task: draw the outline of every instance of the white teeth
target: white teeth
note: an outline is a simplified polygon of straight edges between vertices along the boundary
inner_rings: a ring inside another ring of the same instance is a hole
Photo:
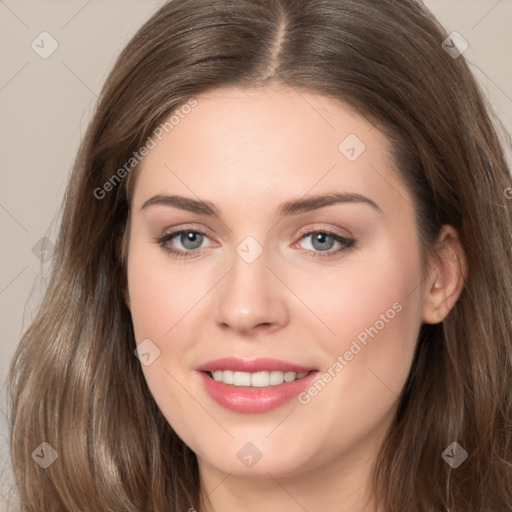
[[[270,371],[263,371],[251,373],[247,372],[234,372],[230,370],[217,370],[210,373],[215,381],[236,386],[241,386],[264,387],[283,384],[285,382],[292,382],[306,376],[309,372],[302,372],[298,373],[294,372]]]
[[[261,371],[263,372],[259,372],[253,373],[251,375],[251,386],[256,387],[264,387],[269,385],[270,381],[269,372],[267,371]]]
[[[227,384],[233,384],[234,380],[234,372],[230,370],[226,370],[220,373],[222,374],[221,377],[223,382]]]
[[[290,382],[294,381],[296,377],[296,373],[294,372],[287,372],[285,373],[284,374],[284,381],[286,382]]]
[[[269,383],[271,385],[278,385],[283,383],[284,381],[284,376],[283,372],[279,371],[272,371],[270,372]]]
[[[246,372],[235,372],[234,375],[233,380],[233,384],[236,386],[250,386],[251,384],[251,374]]]

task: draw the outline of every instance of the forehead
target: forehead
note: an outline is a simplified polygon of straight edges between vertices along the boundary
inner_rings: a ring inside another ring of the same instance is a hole
[[[160,138],[153,137],[156,144],[139,165],[133,201],[136,209],[153,194],[176,193],[215,199],[228,205],[250,205],[263,211],[271,202],[328,190],[340,190],[381,196],[381,201],[392,203],[405,192],[394,171],[393,164],[388,154],[387,140],[379,130],[343,102],[322,95],[285,86],[273,86],[253,89],[226,88],[210,91],[195,97],[196,102],[194,108],[178,109],[167,117],[167,129],[160,131]]]

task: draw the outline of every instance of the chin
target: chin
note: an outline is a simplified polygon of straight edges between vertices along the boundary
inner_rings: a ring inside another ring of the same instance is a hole
[[[261,434],[260,439],[249,440],[249,436],[242,441],[234,439],[227,444],[218,444],[216,449],[212,451],[211,446],[205,447],[204,451],[200,449],[196,450],[192,447],[193,451],[197,454],[199,459],[223,473],[234,476],[258,478],[268,478],[269,474],[275,478],[293,476],[305,472],[314,468],[312,453],[303,449],[303,443],[291,439],[288,444],[281,438],[276,438],[273,442],[266,439]]]

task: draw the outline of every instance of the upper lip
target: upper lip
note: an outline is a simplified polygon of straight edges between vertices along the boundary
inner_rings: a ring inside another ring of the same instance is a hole
[[[218,370],[227,370],[253,373],[263,371],[273,371],[294,372],[298,373],[315,370],[314,368],[308,367],[293,363],[281,360],[269,358],[245,359],[230,357],[226,357],[213,360],[205,363],[197,368],[198,371],[211,372]]]

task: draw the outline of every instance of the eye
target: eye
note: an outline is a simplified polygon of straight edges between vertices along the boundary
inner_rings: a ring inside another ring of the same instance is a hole
[[[317,230],[310,230],[301,236],[299,240],[293,246],[301,249],[307,252],[312,258],[327,258],[335,256],[344,251],[354,246],[355,240],[344,237],[331,231],[315,229]],[[164,250],[180,258],[192,258],[200,255],[204,246],[204,242],[211,239],[204,231],[189,229],[182,229],[163,235],[165,236],[155,238],[155,242],[159,244]],[[300,241],[308,241],[305,247],[301,247]],[[333,250],[336,245],[338,247]]]
[[[302,235],[298,242],[294,243],[294,247],[300,247],[300,241],[308,241],[302,248],[311,254],[312,257],[319,258],[332,257],[354,246],[355,240],[344,237],[336,233],[329,231],[316,229],[318,230],[309,230],[306,234]],[[336,245],[336,249],[332,250]]]
[[[198,250],[202,248],[203,242],[209,238],[206,233],[198,230],[184,229],[169,233],[161,237],[156,238],[155,241],[166,251],[180,257],[186,258],[198,256],[201,251]]]

